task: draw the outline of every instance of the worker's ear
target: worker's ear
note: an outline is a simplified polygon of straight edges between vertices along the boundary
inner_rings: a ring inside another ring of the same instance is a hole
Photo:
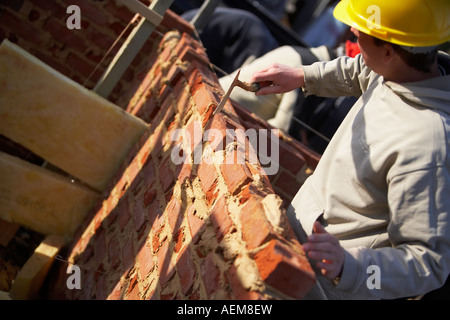
[[[398,54],[397,53],[394,49],[391,44],[387,43],[386,42],[383,46],[383,60],[385,64],[389,64],[393,62],[396,57],[397,59]]]

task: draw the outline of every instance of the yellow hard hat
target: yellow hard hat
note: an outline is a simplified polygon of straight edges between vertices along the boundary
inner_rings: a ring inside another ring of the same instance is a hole
[[[450,40],[450,0],[341,0],[334,9],[334,17],[338,20],[360,31],[380,39],[403,46],[418,47],[434,46]]]

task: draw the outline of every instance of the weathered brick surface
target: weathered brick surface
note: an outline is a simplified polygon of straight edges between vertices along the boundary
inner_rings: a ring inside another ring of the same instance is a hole
[[[308,170],[313,170],[319,157],[287,137],[280,135],[280,167],[275,175],[266,176],[262,164],[249,161],[254,152],[228,130],[271,129],[269,125],[237,104],[227,102],[222,114],[212,115],[224,92],[211,68],[205,49],[190,36],[190,26],[169,11],[158,29],[164,36],[153,34],[109,98],[127,111],[149,123],[149,129],[132,150],[104,194],[104,198],[88,215],[64,254],[64,258],[81,267],[81,289],[67,289],[66,263],[56,261],[48,280],[46,297],[52,299],[244,299],[301,298],[308,291],[315,279],[310,266],[285,217],[283,208],[306,178]],[[84,83],[100,61],[113,40],[119,35],[134,15],[113,1],[23,0],[16,6],[0,5],[0,36],[14,41],[52,66],[80,83]],[[65,9],[69,3],[81,5],[83,30],[70,32],[57,27],[65,24]],[[110,56],[85,85],[90,88],[110,61]],[[181,32],[167,32],[175,28]],[[193,139],[185,139],[188,133]]]
[[[64,272],[54,281],[53,296],[74,299],[86,297],[100,299],[265,299],[274,298],[273,292],[280,292],[280,297],[300,298],[310,289],[315,277],[284,216],[281,198],[276,195],[260,164],[249,162],[249,150],[237,142],[237,135],[230,134],[229,129],[244,129],[233,107],[228,105],[229,113],[216,115],[212,120],[210,111],[216,107],[223,93],[215,75],[209,67],[205,51],[190,35],[173,32],[167,34],[159,45],[160,56],[154,56],[153,64],[126,109],[150,123],[149,130],[134,149],[112,183],[104,201],[96,208],[97,212],[85,222],[79,237],[69,251],[68,260],[74,263],[85,263],[82,279],[87,279],[100,270],[108,274],[107,279],[85,287],[79,293],[67,292]],[[299,152],[299,162],[294,161],[292,175],[297,175],[307,164]],[[220,143],[204,134],[207,129],[218,129]],[[174,150],[178,156],[181,149],[186,163],[173,161]],[[287,272],[299,280],[289,283]],[[195,54],[181,54],[188,46]],[[172,65],[180,66],[174,78]],[[156,106],[158,111],[151,115],[148,111]],[[179,136],[172,136],[176,129],[181,130]],[[183,135],[191,135],[193,139],[183,139]],[[294,149],[284,146],[294,154]]]

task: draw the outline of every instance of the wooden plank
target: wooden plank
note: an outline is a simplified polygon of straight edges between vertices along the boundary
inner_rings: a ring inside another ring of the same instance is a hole
[[[43,234],[58,234],[70,239],[88,212],[99,199],[99,194],[85,187],[71,181],[67,178],[38,166],[27,162],[19,158],[0,152],[0,218],[10,222],[22,225]]]
[[[102,191],[115,173],[130,149],[138,140],[148,127],[146,123],[103,98],[54,70],[16,45],[4,40],[0,47],[0,133],[33,152],[53,165],[86,183],[97,190]]]
[[[12,285],[9,295],[13,300],[26,300],[39,298],[38,297],[39,292],[51,266],[56,256],[60,250],[65,244],[65,239],[57,235],[48,235],[36,249],[32,255],[18,273]]]

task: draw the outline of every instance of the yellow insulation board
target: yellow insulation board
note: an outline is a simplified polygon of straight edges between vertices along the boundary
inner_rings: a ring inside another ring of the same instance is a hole
[[[24,226],[43,234],[58,234],[70,239],[88,212],[99,199],[99,194],[91,189],[78,184],[63,176],[5,153],[0,152],[0,218],[4,220]]]
[[[37,299],[41,288],[56,256],[60,250],[65,244],[64,238],[56,235],[48,235],[35,250],[32,256],[27,261],[16,276],[9,293],[10,298],[17,300]]]
[[[103,191],[130,149],[142,135],[148,126],[144,121],[126,112],[119,107],[61,74],[39,60],[18,46],[5,39],[0,46],[0,133],[27,148],[53,165],[86,183],[97,190]]]

